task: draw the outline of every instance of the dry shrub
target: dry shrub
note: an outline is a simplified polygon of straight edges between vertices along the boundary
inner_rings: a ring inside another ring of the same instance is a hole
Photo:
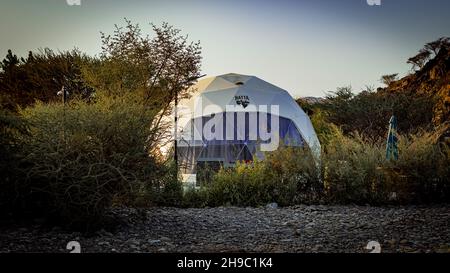
[[[368,144],[360,135],[355,134],[351,137],[347,137],[341,134],[333,139],[328,146],[322,157],[323,161],[324,183],[326,190],[328,200],[332,202],[342,202],[346,203],[351,202],[370,202],[379,198],[373,193],[373,188],[377,183],[379,176],[377,169],[384,164],[385,158],[383,147],[381,144]]]
[[[340,136],[334,139],[333,143],[329,145],[323,155],[324,171],[324,181],[327,191],[327,199],[332,202],[345,203],[381,204],[400,203],[404,204],[417,203],[429,203],[448,202],[450,199],[448,178],[450,173],[449,147],[436,142],[436,133],[424,132],[405,136],[399,136],[399,159],[395,161],[386,161],[385,156],[385,143],[372,143],[355,134],[351,137]]]
[[[450,149],[448,145],[436,142],[439,132],[419,132],[418,134],[407,136],[401,136],[399,142],[400,157],[398,161],[391,163],[391,167],[395,169],[399,175],[395,176],[390,183],[398,185],[396,188],[399,194],[400,201],[405,203],[409,202],[420,203],[433,203],[446,202],[450,201]]]
[[[238,163],[235,168],[221,169],[213,178],[213,182],[199,191],[203,200],[208,199],[200,203],[212,206],[228,205],[247,206],[260,206],[271,202],[275,202],[281,205],[289,205],[314,202],[318,199],[322,190],[318,165],[316,165],[309,151],[302,148],[285,147],[266,155],[265,161],[256,161],[250,164],[242,163]],[[192,199],[193,194],[189,192],[189,198]]]
[[[99,96],[96,103],[91,104],[80,101],[74,101],[66,105],[58,104],[39,104],[21,111],[21,115],[30,125],[30,134],[20,139],[24,147],[22,153],[22,167],[23,179],[14,183],[22,183],[21,197],[24,205],[23,210],[31,210],[36,214],[43,213],[70,226],[85,225],[92,226],[101,221],[106,209],[110,207],[114,201],[124,203],[132,203],[144,188],[145,189],[164,178],[166,170],[149,155],[145,147],[152,146],[147,140],[151,130],[150,126],[154,113],[131,94],[115,98]]]
[[[322,153],[320,164],[315,164],[309,150],[285,147],[267,155],[267,159],[249,164],[239,163],[235,168],[221,169],[212,179],[211,183],[196,192],[189,192],[185,197],[185,206],[207,206],[235,205],[240,206],[258,206],[273,202],[284,206],[315,203],[346,204],[350,203],[378,205],[393,204],[434,203],[450,201],[449,179],[450,175],[450,151],[448,146],[436,142],[437,133],[421,132],[413,135],[399,136],[399,158],[396,162],[386,160],[384,142],[374,143],[355,133],[350,136],[345,136],[338,130],[333,130],[333,136],[327,139],[327,144]]]

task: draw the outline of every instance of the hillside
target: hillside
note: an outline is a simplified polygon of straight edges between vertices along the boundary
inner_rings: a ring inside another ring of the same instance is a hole
[[[322,111],[326,122],[333,123],[342,129],[345,135],[357,132],[367,138],[374,140],[384,139],[387,132],[387,125],[391,116],[396,115],[398,122],[398,131],[402,134],[409,134],[418,132],[422,130],[435,131],[436,140],[450,141],[450,38],[441,38],[425,45],[416,56],[410,58],[407,62],[412,65],[412,73],[400,79],[397,78],[398,74],[386,75],[381,78],[386,87],[380,87],[376,91],[368,90],[355,94],[351,86],[338,88],[335,92],[331,92],[322,100],[313,100],[309,98],[301,98],[297,101],[316,123],[316,127],[320,127],[321,115],[314,117],[314,113]]]
[[[433,111],[433,123],[435,126],[439,126],[445,123],[448,123],[450,119],[450,52],[449,47],[442,47],[433,59],[429,60],[422,68],[407,76],[399,80],[391,82],[388,87],[378,89],[379,92],[408,92],[415,93],[418,95],[426,95],[435,100],[435,105]]]

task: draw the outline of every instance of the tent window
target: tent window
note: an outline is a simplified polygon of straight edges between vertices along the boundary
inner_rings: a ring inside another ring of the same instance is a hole
[[[260,144],[269,142],[261,140],[259,127],[263,125],[264,129],[271,133],[271,115],[269,114],[266,121],[260,124],[261,115],[258,112],[258,122],[256,126],[256,132],[252,133],[250,119],[250,113],[245,113],[245,115],[238,115],[238,113],[222,113],[221,120],[224,127],[222,132],[224,138],[221,140],[216,139],[210,140],[205,139],[201,140],[185,140],[179,143],[180,147],[179,154],[180,163],[184,172],[195,173],[197,168],[197,162],[220,162],[226,167],[234,164],[238,161],[251,161],[257,158],[262,160],[265,154],[260,151]],[[280,140],[284,145],[301,147],[305,144],[302,136],[293,121],[283,117],[279,117],[279,124],[278,133]],[[191,120],[189,126],[193,126],[196,131],[201,132],[206,123],[212,119],[211,115]],[[231,132],[231,139],[226,138],[227,133],[225,128],[234,128],[234,132]],[[203,119],[200,123],[195,122],[198,119]]]
[[[253,157],[248,148],[245,144],[239,156],[239,160],[242,161],[253,161]]]

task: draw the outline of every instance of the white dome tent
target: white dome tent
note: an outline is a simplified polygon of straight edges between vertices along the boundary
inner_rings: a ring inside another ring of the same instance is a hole
[[[320,152],[320,144],[309,118],[287,91],[262,80],[256,77],[237,74],[227,74],[201,80],[193,87],[194,92],[191,98],[180,101],[177,108],[177,146],[179,167],[183,177],[184,182],[195,184],[197,168],[206,163],[214,165],[227,167],[232,166],[239,161],[251,161],[257,158],[262,160],[264,156],[263,151],[269,151],[268,147],[276,149],[281,141],[287,146],[308,146],[317,160],[319,160]],[[271,138],[267,138],[269,131]],[[276,144],[270,147],[269,143]]]

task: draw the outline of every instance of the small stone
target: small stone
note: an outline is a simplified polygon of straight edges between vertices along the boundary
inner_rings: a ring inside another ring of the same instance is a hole
[[[389,240],[387,241],[390,245],[394,245],[398,242],[394,239]]]
[[[165,242],[166,246],[171,247],[175,247],[176,245],[170,242],[166,242],[166,244]]]
[[[161,242],[161,240],[148,240],[148,243],[151,245],[159,245]]]
[[[68,233],[63,229],[42,228],[38,226],[29,226],[21,231],[17,229],[1,230],[2,252],[45,252],[56,251],[67,252],[65,247],[67,239],[82,242],[82,249],[86,252],[186,252],[200,253],[213,251],[220,252],[348,252],[366,252],[365,248],[368,238],[378,239],[382,247],[382,252],[414,253],[450,253],[448,241],[448,224],[450,215],[448,206],[438,207],[396,207],[388,208],[349,206],[316,206],[280,207],[270,204],[259,208],[246,208],[228,207],[195,209],[157,208],[146,208],[148,219],[139,219],[132,208],[119,208],[112,210],[116,216],[123,220],[124,224],[111,234],[103,229],[96,235],[87,237],[81,233]]]
[[[266,205],[266,208],[271,209],[277,209],[278,208],[278,204],[274,202],[275,203],[270,203]]]
[[[317,244],[319,245],[315,245],[312,249],[313,253],[314,252],[320,251],[323,247],[323,245]]]
[[[283,225],[283,226],[294,227],[296,226],[296,223],[293,221],[286,221],[288,222],[284,222]]]

